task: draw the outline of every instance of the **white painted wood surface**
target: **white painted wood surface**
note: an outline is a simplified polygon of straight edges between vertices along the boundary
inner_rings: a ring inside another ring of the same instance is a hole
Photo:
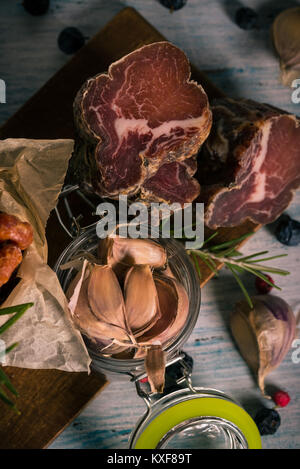
[[[52,0],[50,12],[42,17],[32,17],[24,11],[20,0],[0,0],[0,78],[5,80],[7,88],[7,104],[0,104],[0,125],[10,116],[69,59],[59,50],[56,43],[59,32],[66,26],[76,26],[89,38],[95,33],[124,6],[133,6],[151,23],[169,39],[182,48],[197,67],[205,71],[216,84],[231,96],[243,96],[266,102],[300,115],[300,104],[293,104],[291,100],[291,90],[280,85],[278,62],[273,52],[268,29],[264,27],[258,31],[245,31],[238,28],[232,20],[235,10],[242,2],[221,0],[189,0],[183,9],[171,14],[155,0]],[[195,385],[220,389],[232,395],[252,414],[261,402],[270,405],[262,399],[252,376],[234,345],[228,329],[228,316],[236,300],[242,296],[232,276],[224,269],[218,279],[214,279],[203,289],[201,310],[198,322],[184,349],[194,358],[193,381]],[[123,378],[115,377],[107,387],[52,444],[50,448],[126,448],[128,436],[145,409],[143,402],[137,397],[133,384]],[[290,392],[292,401],[288,407],[279,411],[283,421],[276,435],[263,437],[263,448],[300,448],[300,364],[294,364],[291,359],[291,350],[280,367],[266,380]],[[300,310],[299,276],[300,270],[299,248],[282,246],[273,235],[271,227],[264,227],[244,247],[243,252],[248,253],[268,249],[273,254],[288,253],[288,257],[272,262],[277,266],[291,270],[291,276],[277,278],[277,282],[282,288],[281,296],[290,303],[296,312]],[[300,4],[296,1],[279,0],[273,1],[245,0],[244,5],[257,8],[261,12],[269,12],[283,5]],[[299,191],[288,211],[294,217],[300,221],[300,194]],[[251,295],[255,293],[254,278],[245,274],[245,282]]]

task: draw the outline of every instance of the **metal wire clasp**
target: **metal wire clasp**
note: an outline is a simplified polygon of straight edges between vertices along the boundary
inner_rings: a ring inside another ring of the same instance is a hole
[[[64,221],[58,204],[55,208],[55,212],[59,223],[66,233],[73,239],[77,238],[81,233],[94,224],[90,224],[86,226],[81,226],[80,223],[83,217],[81,213],[75,217],[73,212],[71,208],[71,204],[69,201],[69,196],[75,192],[80,198],[92,211],[92,215],[96,215],[96,204],[94,203],[80,190],[79,185],[65,185],[59,196],[59,201],[62,200],[65,208],[68,222],[68,226]]]
[[[166,368],[174,364],[179,362],[181,366],[182,370],[182,376],[176,380],[174,380],[174,387],[178,385],[178,388],[189,388],[192,392],[196,393],[197,391],[193,388],[191,377],[192,371],[190,367],[185,360],[185,356],[183,353],[179,352],[180,353],[167,362]],[[163,396],[169,393],[167,392],[164,394],[158,394],[150,392],[150,387],[148,383],[145,383],[145,386],[142,386],[142,379],[148,376],[145,372],[138,375],[132,375],[131,379],[135,384],[137,393],[139,397],[143,398],[148,408],[148,409]]]

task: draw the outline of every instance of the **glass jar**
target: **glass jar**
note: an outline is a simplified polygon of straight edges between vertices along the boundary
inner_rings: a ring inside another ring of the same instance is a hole
[[[181,361],[183,373],[176,383],[176,389],[165,395],[152,394],[142,389],[141,377],[135,380],[138,395],[143,398],[147,406],[147,411],[137,424],[131,435],[129,445],[130,449],[162,449],[166,450],[179,449],[261,449],[261,440],[259,432],[255,423],[247,412],[229,396],[219,390],[193,387],[190,374],[184,362],[184,357],[179,356],[172,362]]]
[[[186,289],[189,299],[189,312],[186,323],[178,335],[173,338],[165,347],[166,359],[168,361],[178,354],[179,350],[189,337],[196,323],[200,310],[201,294],[198,277],[194,267],[182,245],[172,238],[152,238],[152,240],[162,245],[167,250],[168,262],[170,267],[175,277]],[[96,224],[86,230],[67,246],[58,259],[54,268],[63,289],[66,292],[71,281],[77,273],[76,269],[72,267],[66,270],[59,268],[64,264],[70,261],[81,252],[86,251],[96,256],[98,244],[102,241],[96,235]],[[84,337],[92,362],[92,368],[97,371],[102,371],[107,374],[114,373],[120,373],[132,375],[138,375],[144,372],[144,359],[120,359],[104,356],[99,353],[95,352],[88,339]]]
[[[137,394],[144,399],[147,406],[147,411],[137,424],[131,435],[129,445],[130,449],[190,449],[197,448],[232,449],[261,448],[261,439],[257,428],[253,420],[243,408],[231,398],[220,391],[192,386],[191,373],[180,349],[190,336],[199,315],[201,295],[197,274],[183,247],[173,239],[153,239],[164,246],[167,251],[170,266],[174,275],[184,286],[190,298],[189,313],[186,323],[179,334],[171,340],[165,349],[168,373],[168,367],[178,362],[182,369],[182,377],[175,381],[171,391],[164,394],[151,394],[148,383],[143,383],[142,378],[146,377],[143,359],[118,359],[101,355],[92,349],[88,340],[86,340],[87,347],[92,360],[92,367],[95,371],[104,372],[108,375],[117,373],[124,376],[129,375],[136,385]],[[61,266],[70,261],[83,250],[96,255],[99,239],[96,234],[95,224],[84,231],[63,251],[54,268],[65,292],[78,270],[72,267],[66,270],[61,270]]]

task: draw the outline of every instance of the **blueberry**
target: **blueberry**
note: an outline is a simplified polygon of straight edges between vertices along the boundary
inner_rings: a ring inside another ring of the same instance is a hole
[[[159,0],[161,4],[172,11],[178,10],[185,6],[187,2],[187,0]]]
[[[243,8],[239,8],[236,12],[235,19],[237,25],[242,29],[246,30],[250,30],[256,28],[258,25],[258,15],[253,9],[246,7],[241,7]]]
[[[81,32],[76,28],[74,27],[68,27],[64,29],[63,29],[59,35],[58,38],[58,45],[59,47],[64,53],[69,54],[73,54],[83,46],[85,42],[85,39]]]
[[[300,224],[297,220],[293,220],[289,215],[285,214],[279,218],[278,223],[276,227],[275,234],[277,239],[283,244],[291,246],[297,246],[300,242]]]
[[[26,11],[35,16],[39,16],[44,14],[48,11],[50,3],[50,0],[23,0],[23,6]]]
[[[256,415],[254,419],[255,422],[261,435],[271,435],[275,433],[279,427],[281,422],[281,419],[279,413],[274,409],[265,408],[261,408]]]

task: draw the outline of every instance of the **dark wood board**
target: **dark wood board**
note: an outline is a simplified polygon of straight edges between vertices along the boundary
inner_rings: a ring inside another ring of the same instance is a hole
[[[41,139],[74,138],[72,104],[76,93],[86,79],[100,72],[106,71],[111,63],[142,45],[166,39],[132,8],[125,8],[97,34],[14,115],[0,129],[0,138],[32,138]],[[32,370],[9,367],[6,371],[20,394],[17,403],[22,413],[18,417],[0,401],[0,448],[45,448],[104,386],[106,382],[105,377],[93,373],[89,376],[84,373],[70,373],[53,370]],[[47,225],[47,236],[49,247],[49,264],[53,265],[57,257],[70,240],[59,224],[53,211]],[[202,84],[210,99],[224,94],[208,80],[204,74],[192,67],[192,78]],[[250,223],[246,223],[240,227],[220,230],[219,239],[223,241],[240,236],[245,233],[260,228]],[[213,275],[205,265],[201,263],[202,278],[200,283],[202,287]]]

